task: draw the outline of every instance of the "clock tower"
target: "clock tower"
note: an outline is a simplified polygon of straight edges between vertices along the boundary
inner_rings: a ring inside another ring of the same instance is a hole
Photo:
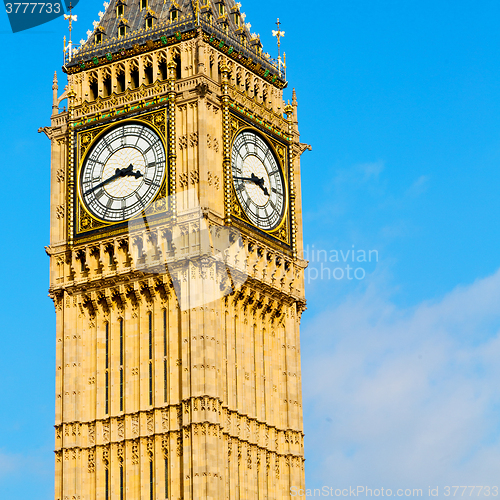
[[[259,36],[250,32],[240,5],[232,0],[111,0],[80,46],[67,45],[63,69],[69,82],[61,95],[54,77],[51,126],[42,128],[51,141],[50,293],[56,309],[56,346],[55,499],[115,500],[284,499],[293,488],[304,488],[304,468],[299,325],[305,306],[300,182],[300,156],[308,146],[300,143],[295,91],[291,105],[283,102],[283,90],[287,85],[283,62],[264,54]]]

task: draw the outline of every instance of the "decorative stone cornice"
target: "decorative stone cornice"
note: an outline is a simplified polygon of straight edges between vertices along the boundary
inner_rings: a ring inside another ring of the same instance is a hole
[[[189,262],[195,263],[199,260],[199,264],[206,267],[215,264],[224,288],[232,288],[236,301],[243,300],[245,306],[253,303],[255,299],[251,295],[255,290],[268,299],[288,306],[297,302],[299,311],[305,309],[305,299],[297,288],[299,282],[297,279],[303,272],[308,263],[301,259],[292,260],[262,242],[243,236],[241,241],[247,250],[246,261],[222,262],[209,255],[189,257],[184,254],[178,254],[174,244],[163,254],[157,254],[158,259],[147,262],[142,262],[141,252],[144,241],[158,250],[158,234],[168,239],[168,229],[160,229],[156,232],[145,235],[124,236],[95,245],[75,247],[65,252],[67,262],[71,264],[71,272],[69,276],[64,274],[64,267],[56,270],[62,274],[51,284],[49,295],[65,291],[71,295],[82,294],[85,298],[83,308],[92,315],[98,309],[94,305],[90,306],[88,301],[90,291],[101,292],[106,289],[114,289],[113,293],[106,293],[98,298],[97,304],[104,299],[103,307],[107,310],[117,305],[121,309],[126,303],[125,297],[135,308],[143,298],[147,303],[157,298],[164,301],[173,290],[172,276],[183,270]],[[270,306],[255,306],[254,310],[260,310],[265,315]],[[125,292],[116,293],[117,285],[128,285]],[[48,253],[54,257],[62,253],[47,249]],[[134,249],[131,256],[129,249],[130,240]],[[108,254],[107,258],[102,258],[103,251]]]
[[[303,454],[304,434],[301,430],[271,426],[255,418],[245,415],[222,404],[220,399],[209,396],[195,396],[182,401],[184,402],[148,411],[141,411],[88,421],[74,421],[62,422],[55,426],[56,442],[55,451],[61,451],[71,449],[87,449],[111,444],[131,442],[137,439],[157,438],[169,434],[181,432],[184,438],[188,439],[198,434],[204,434],[231,439],[273,452],[280,456],[298,456]]]

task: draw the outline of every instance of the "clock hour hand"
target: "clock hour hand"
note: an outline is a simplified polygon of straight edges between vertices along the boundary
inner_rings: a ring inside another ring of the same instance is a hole
[[[104,181],[93,187],[84,194],[87,195],[99,188],[104,186],[110,182],[120,177],[128,176],[132,176],[136,178],[136,179],[144,175],[138,170],[137,172],[133,172],[133,165],[131,164],[127,167],[122,169],[118,168],[115,170],[115,174]]]
[[[248,181],[252,182],[261,188],[266,196],[269,196],[269,193],[267,189],[264,184],[264,178],[259,178],[253,173],[252,172],[251,177],[238,177],[234,176],[232,177],[236,180],[241,180]]]
[[[122,176],[132,176],[136,178],[136,179],[141,177],[144,175],[138,170],[135,172],[133,172],[133,166],[131,163],[129,166],[124,169],[122,169]]]
[[[258,179],[254,173],[252,173],[251,176],[253,182],[261,188],[266,196],[269,196],[269,193],[267,189],[264,184],[264,179],[263,177],[259,178]]]

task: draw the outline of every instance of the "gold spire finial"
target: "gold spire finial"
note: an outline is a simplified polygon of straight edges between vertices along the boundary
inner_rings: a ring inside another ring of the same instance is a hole
[[[193,7],[194,7],[196,21],[198,26],[199,26],[200,20],[200,9],[199,0],[196,0],[194,3]]]
[[[276,30],[272,30],[272,35],[276,37],[277,38],[278,52],[278,68],[280,72],[282,71],[282,67],[285,68],[285,64],[281,59],[281,54],[280,50],[281,42],[281,38],[285,36],[285,32],[280,30],[281,23],[278,17],[276,24],[278,29]]]
[[[67,46],[65,42],[64,44],[64,52],[68,51],[68,57],[69,61],[71,61],[72,55],[72,42],[71,38],[72,28],[72,23],[73,21],[77,22],[77,17],[76,15],[72,15],[72,5],[70,1],[69,12],[69,14],[64,14],[64,19],[69,21],[69,41]]]
[[[272,34],[277,38],[278,52],[278,57],[280,60],[280,53],[281,37],[285,37],[285,32],[280,30],[281,23],[278,17],[276,24],[278,29],[276,30],[272,30]]]

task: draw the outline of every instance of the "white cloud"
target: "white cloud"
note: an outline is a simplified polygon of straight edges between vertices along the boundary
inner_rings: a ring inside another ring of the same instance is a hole
[[[14,453],[0,448],[0,492],[4,485],[15,480],[19,481],[19,476],[32,478],[36,476],[44,477],[48,474],[53,475],[53,454],[49,449],[43,448],[41,449],[35,448],[23,453]]]
[[[418,196],[426,191],[428,187],[430,178],[426,175],[422,175],[411,185],[407,192],[407,195],[414,196]]]
[[[17,471],[19,467],[20,459],[19,455],[7,453],[0,451],[0,479],[13,473]]]
[[[348,168],[340,169],[336,170],[331,182],[325,185],[340,191],[344,191],[349,185],[351,188],[358,189],[365,184],[371,184],[372,187],[376,186],[380,181],[380,174],[385,170],[385,162],[380,160],[378,161],[361,163],[353,165]]]
[[[328,485],[342,487],[356,485],[391,488],[427,488],[433,485],[495,485],[500,475],[500,272],[465,287],[458,287],[436,303],[425,302],[412,309],[398,308],[377,289],[370,287],[361,296],[354,296],[307,324],[302,335],[303,340],[314,338],[314,344],[303,348],[303,394],[306,423],[307,488]]]
[[[384,169],[386,164],[380,160],[375,162],[364,163],[357,166],[358,170],[363,173],[363,180],[366,181],[372,178],[377,178]]]

